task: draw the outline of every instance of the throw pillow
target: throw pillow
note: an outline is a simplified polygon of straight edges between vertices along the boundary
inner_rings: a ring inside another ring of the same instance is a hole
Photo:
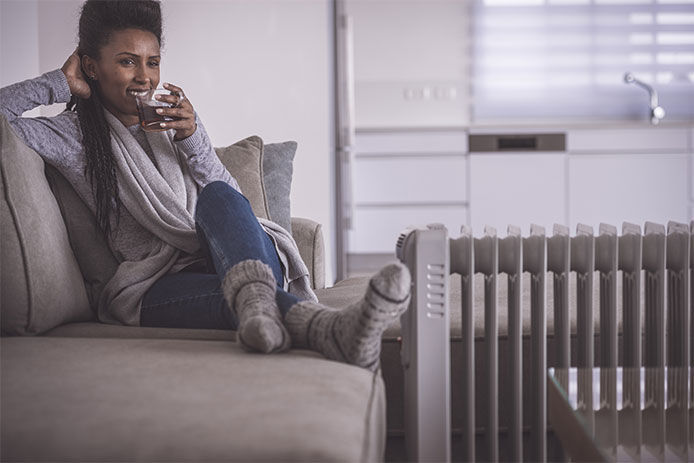
[[[71,246],[83,277],[90,305],[96,314],[100,293],[117,270],[118,263],[101,231],[99,230],[93,215],[87,206],[68,182],[55,168],[46,165],[46,176],[58,204],[68,231]]]
[[[37,153],[26,145],[14,132],[4,116],[0,116],[0,186],[2,193],[0,204],[0,239],[2,243],[0,261],[1,286],[0,293],[2,334],[21,335],[38,334],[65,323],[92,320],[94,316],[90,308],[82,277],[68,240],[68,235],[58,206],[44,175],[44,163]]]
[[[249,201],[254,212],[257,217],[272,220],[269,211],[264,183],[262,179],[263,173],[263,140],[257,136],[252,136],[227,147],[215,148],[217,155],[226,168],[238,182],[242,192]]]
[[[297,148],[297,144],[294,140],[285,142],[268,144],[264,145],[263,162],[263,178],[271,220],[283,227],[291,234],[290,194],[293,171],[293,162]]]

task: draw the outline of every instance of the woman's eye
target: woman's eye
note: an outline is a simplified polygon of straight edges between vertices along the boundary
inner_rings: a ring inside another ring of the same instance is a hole
[[[134,61],[132,59],[126,58],[121,60],[120,63],[124,65],[130,65],[134,64]]]
[[[158,67],[160,63],[156,61],[152,61],[154,62],[150,62],[149,65],[152,67]]]

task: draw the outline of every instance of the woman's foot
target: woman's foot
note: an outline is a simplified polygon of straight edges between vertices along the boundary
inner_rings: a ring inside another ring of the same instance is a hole
[[[407,309],[409,304],[411,279],[408,269],[400,263],[394,263],[386,266],[371,278],[363,299],[342,310],[329,308],[312,301],[303,301],[294,305],[285,316],[285,324],[291,336],[293,346],[312,349],[331,359],[359,366],[374,371],[378,368],[382,335],[386,328]]]
[[[222,287],[225,298],[230,309],[235,312],[238,322],[237,332],[239,341],[245,349],[266,353],[279,352],[288,350],[292,341],[282,322],[282,318],[276,303],[276,282],[271,268],[266,264],[258,260],[245,260],[232,267],[225,276],[222,283]]]

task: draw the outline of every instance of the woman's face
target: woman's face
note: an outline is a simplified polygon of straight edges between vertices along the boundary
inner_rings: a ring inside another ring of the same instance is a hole
[[[107,44],[101,48],[99,60],[95,60],[85,56],[83,60],[84,67],[88,75],[96,77],[101,98],[105,107],[127,127],[138,123],[138,114],[134,94],[158,87],[160,76],[160,45],[155,35],[150,32],[138,29],[126,29],[112,33]]]

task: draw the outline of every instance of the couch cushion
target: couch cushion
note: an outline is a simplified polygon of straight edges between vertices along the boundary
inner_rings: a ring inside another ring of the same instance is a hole
[[[84,322],[82,323],[71,323],[59,326],[42,334],[46,336],[60,337],[113,338],[171,339],[210,340],[236,341],[236,332],[228,330],[206,329],[191,329],[133,326],[113,325],[96,322]]]
[[[106,461],[371,461],[382,458],[385,443],[384,390],[380,376],[363,369],[327,360],[307,351],[297,351],[276,355],[248,354],[232,342],[140,339],[84,339],[39,337],[35,338],[4,338],[0,352],[3,369],[1,381],[1,452],[4,460]]]
[[[81,274],[69,243],[67,233],[58,207],[44,176],[44,163],[37,153],[28,147],[15,134],[3,115],[0,119],[0,186],[2,190],[2,200],[0,204],[0,233],[1,249],[0,268],[1,280],[0,297],[2,334],[23,335],[40,333],[66,322],[93,319]]]
[[[117,270],[118,264],[95,220],[94,216],[87,206],[77,194],[68,181],[54,168],[47,165],[45,173],[54,195],[57,201],[68,232],[70,243],[83,277],[91,308],[96,312],[101,291]]]
[[[238,182],[242,192],[249,201],[256,216],[265,219],[270,219],[270,216],[264,183],[262,179],[263,171],[263,140],[257,136],[252,136],[227,147],[215,148],[218,156],[227,169]]]
[[[270,216],[273,221],[292,233],[291,224],[290,199],[291,186],[293,171],[293,162],[298,144],[294,141],[287,141],[287,142],[267,144],[264,146],[263,161],[263,179],[265,187]]]

